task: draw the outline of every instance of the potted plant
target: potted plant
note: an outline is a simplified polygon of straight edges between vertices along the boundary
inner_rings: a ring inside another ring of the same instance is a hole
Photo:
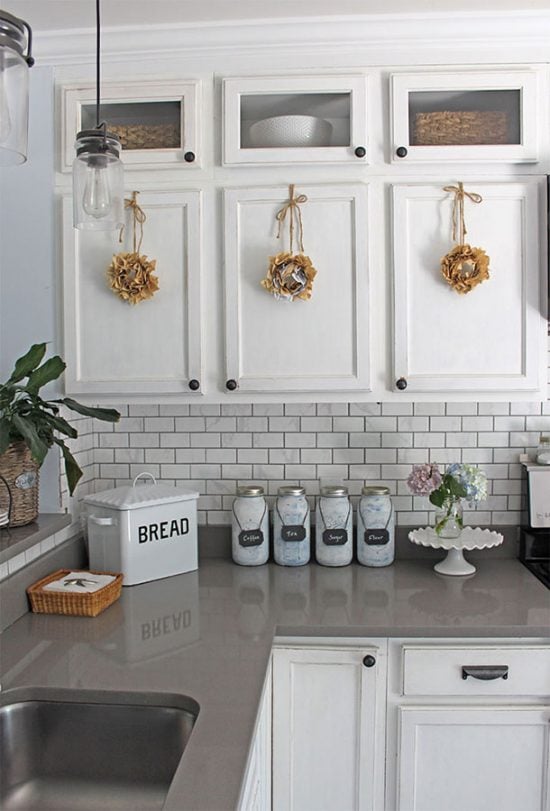
[[[65,442],[65,438],[76,438],[79,434],[60,413],[60,406],[64,406],[77,413],[110,422],[118,422],[120,415],[117,410],[85,406],[68,397],[46,402],[38,393],[43,386],[57,379],[67,366],[59,356],[54,356],[42,363],[46,350],[46,343],[33,344],[27,353],[18,359],[8,380],[0,385],[0,484],[8,490],[9,504],[9,526],[20,526],[31,522],[36,519],[38,512],[38,472],[49,450],[54,444],[60,447],[63,456],[69,489],[71,496],[83,472]]]

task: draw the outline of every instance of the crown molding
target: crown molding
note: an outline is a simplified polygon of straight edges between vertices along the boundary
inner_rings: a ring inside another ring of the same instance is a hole
[[[434,13],[345,16],[198,23],[179,25],[128,26],[102,29],[102,62],[114,62],[135,59],[144,60],[225,53],[252,55],[298,47],[303,51],[351,53],[360,48],[366,62],[387,51],[434,52],[445,56],[445,62],[453,62],[453,55],[477,50],[482,54],[512,48],[515,52],[524,50],[528,61],[550,61],[550,10],[541,12],[520,11],[493,13]],[[93,61],[95,57],[94,29],[68,29],[64,30],[36,32],[33,50],[38,64],[77,64]]]

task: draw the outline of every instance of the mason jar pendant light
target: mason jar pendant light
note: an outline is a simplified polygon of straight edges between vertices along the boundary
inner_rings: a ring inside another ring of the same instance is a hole
[[[123,225],[123,165],[120,159],[121,144],[114,134],[107,132],[106,123],[100,121],[100,0],[96,0],[96,125],[94,129],[80,131],[77,135],[75,144],[76,156],[73,165],[73,216],[75,228],[85,230],[117,230]]]
[[[28,70],[34,63],[31,53],[32,43],[32,31],[28,23],[0,9],[0,166],[9,166],[24,163],[27,158],[28,112]]]

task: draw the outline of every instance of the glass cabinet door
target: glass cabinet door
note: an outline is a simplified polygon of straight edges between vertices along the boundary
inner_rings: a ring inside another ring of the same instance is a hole
[[[440,161],[533,162],[537,160],[537,72],[529,70],[502,72],[457,72],[410,74],[394,74],[391,78],[392,106],[392,162]]]
[[[224,80],[224,165],[244,164],[331,162],[367,162],[366,107],[366,78],[361,76],[304,76],[296,77],[234,78]]]
[[[187,166],[198,166],[201,158],[198,145],[199,121],[199,82],[166,81],[112,84],[107,83],[102,86],[101,119],[106,121],[108,130],[114,133],[121,141],[125,166],[140,168],[149,165],[155,167],[180,163]],[[70,171],[74,157],[74,144],[76,133],[82,129],[94,129],[96,122],[95,97],[95,86],[91,84],[63,88],[63,171]]]

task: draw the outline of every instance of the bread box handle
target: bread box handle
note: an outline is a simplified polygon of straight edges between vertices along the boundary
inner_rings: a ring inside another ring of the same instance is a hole
[[[90,522],[99,526],[112,526],[115,524],[115,520],[111,517],[100,517],[93,515],[88,516]]]
[[[134,478],[133,483],[133,487],[137,486],[136,485],[136,482],[143,477],[149,477],[156,486],[157,483],[155,476],[149,472],[146,471],[139,474]]]

